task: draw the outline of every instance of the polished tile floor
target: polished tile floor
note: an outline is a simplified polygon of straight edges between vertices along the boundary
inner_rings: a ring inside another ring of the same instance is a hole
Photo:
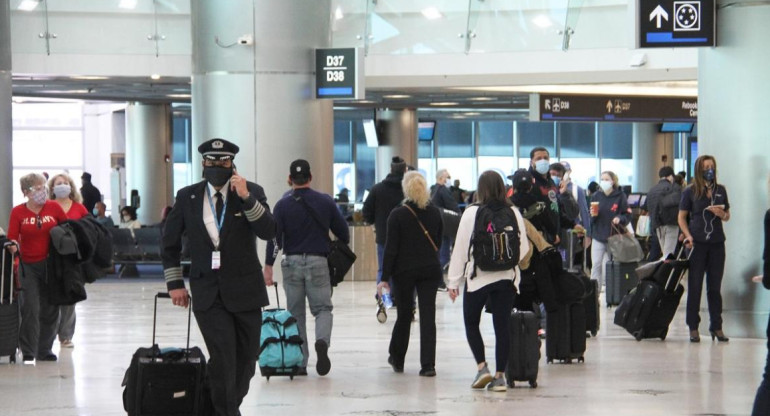
[[[640,343],[612,324],[606,309],[602,310],[602,326],[598,338],[588,339],[585,364],[547,364],[541,359],[538,389],[521,386],[504,393],[472,391],[469,387],[476,368],[465,340],[460,301],[452,305],[445,293],[438,293],[438,317],[437,378],[419,378],[419,333],[415,325],[404,374],[394,374],[386,362],[393,316],[384,324],[376,323],[372,299],[373,283],[345,282],[334,291],[335,321],[331,350],[332,370],[327,377],[318,377],[313,370],[307,378],[254,378],[241,410],[244,416],[289,415],[634,415],[749,415],[766,354],[765,339],[733,339],[727,344],[712,343],[703,333],[701,344],[688,343],[681,308],[666,341],[646,340]],[[0,364],[0,415],[68,416],[73,415],[123,415],[121,382],[134,350],[151,343],[153,294],[165,288],[160,278],[104,279],[88,287],[89,299],[77,306],[78,320],[74,349],[55,350],[60,356],[59,362],[33,365],[10,365],[5,357]],[[159,322],[159,342],[162,347],[184,344],[186,313],[163,302]],[[482,323],[489,357],[493,359],[491,318]],[[192,344],[203,346],[201,335],[193,324]]]

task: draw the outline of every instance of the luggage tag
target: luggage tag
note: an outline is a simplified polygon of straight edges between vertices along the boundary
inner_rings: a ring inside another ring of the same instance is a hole
[[[221,264],[221,252],[219,251],[213,251],[212,254],[212,259],[211,266],[212,270],[217,270],[220,268]]]

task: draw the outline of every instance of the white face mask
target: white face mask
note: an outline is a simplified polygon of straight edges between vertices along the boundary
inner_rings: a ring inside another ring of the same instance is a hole
[[[612,181],[602,180],[600,182],[600,186],[604,192],[609,192],[612,188],[613,184]]]
[[[549,170],[550,164],[549,160],[545,159],[541,159],[535,162],[535,170],[542,175],[545,175]]]
[[[71,192],[71,188],[69,184],[58,184],[60,185],[55,185],[53,188],[54,195],[58,198],[64,198],[69,197],[69,196]]]
[[[123,216],[122,217],[124,222],[128,222],[131,221],[131,216],[129,215],[125,215]]]

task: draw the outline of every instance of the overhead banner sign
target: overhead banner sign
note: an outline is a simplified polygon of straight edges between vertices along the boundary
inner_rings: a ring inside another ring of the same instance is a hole
[[[692,123],[697,122],[697,113],[698,103],[696,97],[601,96],[557,94],[533,94],[530,98],[530,121],[594,121],[617,122],[683,122]]]
[[[715,16],[715,0],[637,0],[637,47],[642,48],[665,47],[692,47],[715,46],[716,21]]]
[[[316,98],[349,99],[363,99],[365,95],[363,61],[363,54],[360,48],[335,48],[333,49],[316,49]]]

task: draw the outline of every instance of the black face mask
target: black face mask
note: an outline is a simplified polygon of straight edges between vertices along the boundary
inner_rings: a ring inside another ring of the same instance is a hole
[[[203,176],[209,183],[215,187],[220,187],[224,185],[231,177],[233,173],[233,167],[228,168],[216,166],[212,166],[210,167],[204,167],[203,172]]]

